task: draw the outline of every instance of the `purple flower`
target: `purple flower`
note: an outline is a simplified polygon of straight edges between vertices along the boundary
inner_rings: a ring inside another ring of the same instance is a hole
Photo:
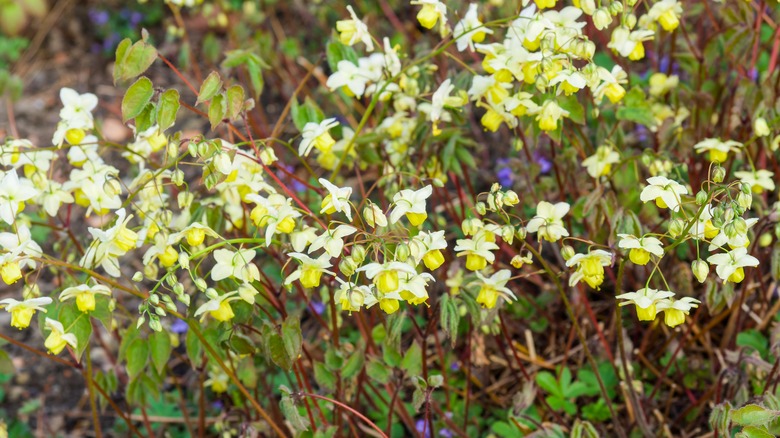
[[[172,333],[181,334],[187,332],[188,328],[188,327],[187,323],[183,320],[179,319],[177,319],[172,323],[171,328]]]
[[[315,301],[311,301],[311,305],[313,309],[316,313],[321,315],[324,311],[325,307],[324,303]]]
[[[143,18],[143,14],[142,13],[137,11],[134,11],[130,14],[129,18],[129,22],[132,28],[133,27],[134,27],[142,22]]]
[[[507,159],[498,159],[497,162],[499,169],[497,173],[497,177],[499,184],[505,187],[511,187],[513,183],[514,179],[514,175],[511,168],[508,166],[509,160]]]
[[[451,438],[454,436],[452,432],[448,429],[447,428],[443,428],[439,430],[439,436],[446,438]]]
[[[552,162],[544,156],[538,152],[534,154],[534,159],[536,163],[540,166],[540,170],[541,174],[545,174],[549,173],[552,169]]]
[[[642,125],[636,125],[635,132],[637,136],[637,140],[641,142],[646,142],[648,138],[648,131],[646,127]]]
[[[430,438],[431,436],[431,432],[429,428],[427,426],[425,419],[418,419],[415,423],[415,427],[418,433],[423,433],[424,430],[425,432],[425,438]]]
[[[89,9],[88,14],[90,20],[94,25],[101,26],[105,25],[109,20],[109,15],[108,11],[93,9]]]
[[[460,368],[459,362],[455,361],[451,363],[450,368],[453,371],[458,371]]]

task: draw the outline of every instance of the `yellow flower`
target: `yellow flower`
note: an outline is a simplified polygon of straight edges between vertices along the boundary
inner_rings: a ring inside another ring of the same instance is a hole
[[[603,250],[594,250],[586,254],[577,254],[566,262],[566,266],[571,267],[576,265],[577,269],[574,274],[570,277],[569,285],[574,286],[581,280],[585,281],[591,288],[598,289],[603,282],[604,278],[604,266],[610,265],[612,261],[612,254]]]
[[[659,301],[656,306],[657,310],[664,312],[664,321],[667,326],[674,327],[685,322],[685,316],[689,313],[692,308],[698,307],[699,300],[689,297],[685,297],[678,300],[671,298],[669,298]]]
[[[100,294],[110,296],[112,291],[106,286],[100,285],[89,286],[85,284],[64,289],[58,298],[62,301],[65,301],[75,297],[76,301],[77,307],[81,312],[89,312],[95,310],[96,304],[95,295]]]
[[[58,355],[68,344],[75,350],[77,347],[77,339],[73,333],[65,333],[64,327],[59,321],[53,320],[47,317],[45,320],[45,327],[50,330],[50,333],[43,344],[51,354]]]
[[[19,264],[15,261],[6,261],[0,268],[0,275],[5,283],[9,285],[14,283],[23,277],[21,271]]]
[[[618,305],[622,306],[630,304],[634,304],[636,308],[637,316],[640,321],[653,321],[657,313],[657,308],[656,303],[674,296],[674,292],[653,289],[649,288],[644,288],[637,291],[619,295],[615,298],[626,300]]]
[[[15,327],[21,330],[29,326],[36,309],[45,313],[46,309],[41,306],[52,304],[52,299],[47,297],[41,297],[20,301],[10,298],[0,300],[0,308],[3,308],[11,314],[11,326]]]

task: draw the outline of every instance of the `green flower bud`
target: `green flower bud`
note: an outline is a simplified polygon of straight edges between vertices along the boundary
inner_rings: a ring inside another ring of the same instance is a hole
[[[758,241],[758,245],[761,247],[766,247],[772,244],[773,239],[771,234],[767,232],[768,233],[764,233],[759,237]]]
[[[706,192],[702,190],[701,190],[697,193],[696,198],[696,204],[700,206],[706,204],[708,200],[708,196]]]
[[[685,229],[685,222],[679,219],[675,219],[670,221],[669,228],[669,233],[672,238],[676,238],[682,235]]]
[[[478,202],[475,207],[477,211],[480,215],[485,215],[486,213],[486,206],[484,202]]]
[[[405,243],[401,243],[396,246],[395,253],[395,259],[398,261],[405,262],[409,257],[411,253],[409,246]]]
[[[339,271],[347,277],[351,277],[354,273],[357,268],[357,265],[351,257],[343,258],[339,264]]]
[[[709,265],[704,261],[700,259],[696,259],[692,264],[691,268],[694,276],[700,283],[704,283],[709,273]]]
[[[568,261],[570,259],[576,254],[575,250],[572,246],[568,245],[564,245],[561,250],[561,254],[564,260]]]
[[[725,168],[719,165],[718,165],[713,169],[712,178],[713,182],[717,183],[721,183],[725,178],[726,172]]]
[[[366,248],[362,245],[354,245],[350,247],[351,253],[351,257],[354,261],[358,265],[362,263],[365,259],[366,255]]]

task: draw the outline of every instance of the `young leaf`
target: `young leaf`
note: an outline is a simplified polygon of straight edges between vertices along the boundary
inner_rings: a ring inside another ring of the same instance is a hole
[[[224,103],[224,97],[221,93],[220,95],[214,96],[211,100],[208,111],[208,115],[211,126],[212,131],[221,123],[224,118],[226,110]]]
[[[163,132],[167,129],[175,124],[178,111],[180,107],[180,96],[178,91],[174,89],[168,89],[160,95],[159,102],[157,109],[157,121],[160,131]]]
[[[227,117],[232,120],[236,119],[240,114],[243,108],[245,96],[243,87],[239,85],[234,85],[229,87],[226,93],[227,99]]]
[[[121,109],[124,122],[136,117],[144,110],[154,94],[153,84],[147,77],[141,77],[132,85],[128,89],[121,103]]]
[[[335,374],[329,370],[327,368],[323,363],[318,362],[314,364],[314,373],[315,379],[320,386],[329,391],[335,391],[337,380],[337,378]]]
[[[208,101],[218,94],[221,89],[222,84],[222,80],[219,74],[215,71],[210,73],[208,77],[204,81],[200,88],[197,100],[196,105],[202,102]]]
[[[145,366],[149,355],[149,345],[146,339],[135,339],[128,348],[126,355],[127,355],[127,373],[132,378],[136,376]]]
[[[390,379],[391,374],[391,370],[381,362],[377,360],[372,358],[369,362],[368,366],[366,367],[366,371],[369,377],[379,383],[383,384],[387,383]]]
[[[169,333],[165,331],[161,331],[159,332],[153,332],[149,338],[149,344],[151,355],[151,361],[158,373],[162,373],[170,357],[172,349],[172,346]]]
[[[420,374],[422,370],[422,353],[420,345],[415,340],[402,359],[400,366],[409,376],[416,376]]]
[[[130,47],[131,39],[125,39],[118,46],[116,52],[116,63],[114,69],[114,82],[128,80],[136,77],[144,73],[151,65],[157,57],[157,50],[151,45],[143,41],[138,41]]]
[[[731,421],[735,424],[742,426],[763,426],[780,417],[780,411],[774,411],[755,404],[750,404],[731,411]]]

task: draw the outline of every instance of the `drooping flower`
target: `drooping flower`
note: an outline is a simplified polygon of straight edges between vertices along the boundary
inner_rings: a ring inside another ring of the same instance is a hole
[[[699,300],[689,297],[684,297],[676,301],[674,298],[669,298],[659,301],[656,305],[657,312],[664,311],[664,323],[670,327],[675,327],[685,322],[685,316],[688,315],[691,309],[698,307]]]
[[[664,252],[662,244],[660,240],[654,237],[646,236],[639,238],[632,235],[624,234],[618,234],[618,237],[621,239],[618,245],[619,248],[630,249],[629,256],[630,260],[635,264],[645,266],[650,260],[650,256],[654,255],[659,258],[663,257]]]
[[[36,310],[46,313],[44,306],[51,304],[53,300],[48,297],[39,297],[20,301],[10,298],[0,300],[0,308],[4,308],[7,312],[11,313],[11,326],[15,327],[21,330],[29,326],[32,318]]]
[[[301,284],[304,288],[313,288],[319,286],[321,277],[323,273],[334,274],[326,269],[332,266],[330,260],[330,255],[325,253],[314,259],[305,254],[292,252],[288,254],[291,258],[298,260],[301,264],[298,269],[291,273],[285,280],[284,284],[288,285],[296,280],[300,280]]]
[[[654,201],[659,208],[668,208],[675,212],[679,211],[682,202],[681,195],[685,195],[689,193],[686,187],[680,184],[675,181],[662,176],[656,176],[646,179],[649,185],[643,189],[639,196],[642,202]]]
[[[744,267],[755,267],[759,265],[759,260],[748,254],[747,248],[743,247],[738,247],[728,252],[711,255],[706,261],[715,266],[717,275],[725,282],[739,283],[745,278]]]
[[[339,20],[336,24],[336,29],[339,33],[339,39],[343,45],[351,46],[359,41],[364,43],[368,52],[373,51],[374,47],[372,38],[365,23],[359,19],[351,5],[347,5],[347,9],[350,15],[351,19],[347,20]]]
[[[569,285],[574,286],[581,280],[585,281],[591,288],[599,290],[604,278],[604,266],[609,266],[612,262],[612,253],[602,250],[592,250],[585,254],[577,254],[565,262],[567,267],[577,266],[576,271],[570,276]]]
[[[78,310],[82,312],[87,312],[94,311],[96,307],[95,295],[102,295],[111,296],[111,291],[107,286],[98,284],[91,286],[84,284],[81,285],[67,288],[62,291],[59,297],[60,301],[65,301],[75,297]]]
[[[489,277],[483,276],[480,272],[476,272],[476,276],[480,280],[475,282],[480,288],[476,300],[476,302],[488,309],[494,308],[499,297],[515,300],[517,299],[514,294],[506,285],[511,276],[511,271],[507,269],[503,269],[494,273]]]
[[[426,206],[426,201],[432,194],[432,186],[428,185],[418,190],[404,189],[395,194],[393,198],[394,207],[389,216],[390,223],[396,223],[404,214],[412,226],[418,226],[424,222],[427,217]]]
[[[660,301],[675,296],[674,292],[661,290],[657,290],[646,287],[635,292],[626,293],[616,296],[617,299],[627,300],[618,305],[623,306],[631,304],[635,304],[637,316],[640,321],[653,321],[658,311],[656,305]]]
[[[71,333],[66,333],[62,324],[58,321],[45,317],[45,326],[50,332],[45,341],[44,345],[51,354],[56,355],[60,353],[67,345],[76,350],[78,343],[76,336]]]
[[[321,209],[320,213],[332,214],[336,212],[341,212],[345,214],[350,222],[352,219],[352,211],[349,199],[352,193],[352,188],[350,187],[339,188],[324,178],[320,178],[318,181],[327,189],[328,193],[323,200],[321,204]]]
[[[302,131],[302,139],[299,148],[299,156],[308,156],[312,148],[316,148],[323,153],[329,152],[335,143],[335,141],[328,131],[339,124],[335,118],[328,118],[319,123],[312,122],[306,123]]]
[[[211,277],[213,281],[219,281],[228,278],[234,278],[242,280],[244,282],[249,282],[259,280],[260,276],[258,268],[252,261],[256,255],[255,249],[247,249],[236,251],[221,248],[214,250],[213,255],[216,263],[211,272]]]

